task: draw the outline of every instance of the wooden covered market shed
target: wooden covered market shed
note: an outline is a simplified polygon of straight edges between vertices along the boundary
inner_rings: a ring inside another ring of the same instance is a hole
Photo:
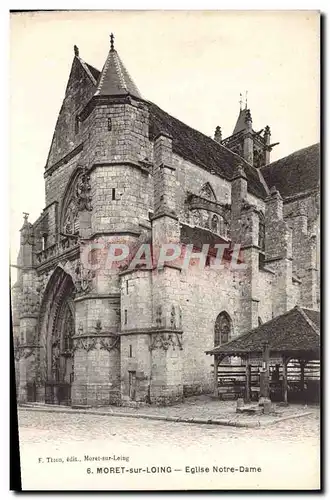
[[[239,357],[245,365],[245,379],[244,396],[246,401],[250,401],[251,393],[251,368],[258,366],[259,389],[265,382],[269,395],[269,365],[281,367],[281,377],[278,381],[281,391],[282,400],[288,403],[288,364],[294,360],[300,367],[300,387],[304,391],[305,383],[305,369],[311,361],[320,361],[320,312],[296,306],[291,310],[224,344],[215,347],[205,353],[214,356],[214,395],[219,396],[219,370],[224,359],[230,357]],[[318,378],[317,391],[319,387],[319,379]],[[265,376],[260,375],[262,372]]]

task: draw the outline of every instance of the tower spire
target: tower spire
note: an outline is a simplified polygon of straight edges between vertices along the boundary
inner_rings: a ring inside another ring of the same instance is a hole
[[[246,89],[245,96],[245,109],[249,108],[248,107],[248,92]]]
[[[240,93],[240,98],[239,102],[240,106],[240,112],[242,109],[243,100],[242,97],[242,93]]]
[[[95,95],[112,96],[119,96],[130,95],[134,97],[141,98],[139,91],[122,62],[117,52],[114,47],[114,36],[112,32],[110,35],[110,49],[101,73],[98,79]]]

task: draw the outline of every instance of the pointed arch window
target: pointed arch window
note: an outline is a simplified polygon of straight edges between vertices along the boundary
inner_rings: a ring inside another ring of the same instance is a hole
[[[214,214],[211,219],[211,231],[222,236],[226,238],[228,237],[228,225],[225,219],[220,215],[218,215]]]
[[[225,220],[221,215],[219,218],[219,229],[220,235],[225,237],[226,238],[227,238],[228,232],[228,226]]]
[[[214,214],[212,217],[211,222],[211,229],[213,232],[218,234],[219,232],[219,220],[218,216]]]
[[[214,334],[214,347],[218,346],[228,342],[230,340],[232,327],[232,322],[229,314],[224,311],[218,315],[215,323]]]
[[[72,234],[74,235],[79,233],[79,215],[77,203],[75,199],[72,199],[69,203],[66,209],[63,226],[64,233],[68,234]]]
[[[204,184],[200,191],[199,195],[202,197],[212,201],[217,201],[217,199],[213,189],[209,182],[208,182]]]
[[[69,181],[62,201],[61,212],[61,222],[60,226],[61,230],[64,234],[73,235],[79,234],[79,211],[84,210],[90,211],[92,209],[91,204],[91,198],[90,194],[91,188],[89,180],[90,175],[86,168],[79,166]]]

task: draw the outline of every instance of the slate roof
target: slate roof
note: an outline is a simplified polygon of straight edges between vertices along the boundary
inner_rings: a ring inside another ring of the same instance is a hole
[[[100,73],[100,71],[87,63],[85,63],[91,73],[95,79],[97,81],[99,77]]]
[[[289,198],[298,194],[311,191],[319,188],[320,182],[320,144],[315,144],[297,151],[292,154],[261,168],[261,172],[269,188],[275,186],[284,199]]]
[[[116,50],[110,49],[109,53],[101,73],[99,76],[97,83],[97,89],[94,95],[107,96],[120,96],[129,94],[134,97],[141,98],[141,94],[132,79],[122,62]]]
[[[232,135],[234,135],[242,131],[247,129],[246,120],[248,109],[241,109]]]
[[[208,354],[220,354],[237,355],[249,352],[262,352],[264,342],[268,342],[270,351],[285,353],[304,353],[318,357],[320,346],[320,315],[319,311],[312,311],[297,306],[286,313],[277,317],[238,337],[227,343],[205,352]]]
[[[315,310],[309,309],[305,309],[304,307],[303,311],[316,326],[318,329],[319,331],[320,329],[320,312]]]
[[[274,186],[278,189],[284,199],[319,187],[319,161],[320,151],[319,143],[303,149],[261,168],[260,172],[240,157],[209,137],[187,125],[164,111],[152,102],[146,101],[149,107],[150,117],[149,137],[152,142],[161,131],[173,136],[173,152],[199,166],[230,181],[237,165],[243,165],[248,181],[248,190],[251,194],[264,199],[267,195],[265,184],[270,188]],[[85,63],[91,73],[97,82],[97,89],[95,95],[131,95],[141,99],[141,94],[123,64],[116,50],[110,50],[101,74],[95,67]],[[246,128],[245,120],[248,109],[241,109],[233,134],[238,133]]]
[[[257,169],[250,165],[242,158],[237,155],[211,138],[192,128],[170,115],[154,104],[149,102],[150,121],[149,134],[150,140],[154,140],[160,132],[164,132],[172,136],[173,140],[173,152],[185,159],[192,162],[229,180],[231,179],[237,165],[243,165],[248,181],[248,191],[258,197],[265,198],[267,195],[265,188],[260,179]]]

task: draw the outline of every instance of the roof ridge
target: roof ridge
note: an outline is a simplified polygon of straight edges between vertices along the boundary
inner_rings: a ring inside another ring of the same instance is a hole
[[[147,103],[158,108],[164,113],[173,118],[184,125],[184,126],[189,128],[194,131],[197,132],[202,135],[207,139],[213,144],[220,149],[222,148],[228,152],[236,158],[242,163],[246,166],[252,167],[254,170],[258,171],[258,169],[251,164],[249,163],[242,157],[237,153],[228,148],[224,145],[216,141],[211,137],[207,135],[203,132],[182,121],[182,120],[172,115],[166,111],[165,111],[159,106],[151,101],[147,100],[146,101]]]
[[[115,58],[114,59],[115,67],[116,67],[118,75],[122,85],[127,92],[129,92],[128,91],[125,79],[123,73],[122,67],[121,66],[119,57]],[[114,52],[116,52],[115,50]],[[117,55],[118,57],[118,54]]]
[[[110,52],[101,71],[99,76],[99,80],[97,84],[97,88],[95,94],[95,95],[99,93],[102,85],[105,78],[105,74],[109,66],[110,62]]]
[[[315,333],[319,335],[319,330],[315,324],[308,316],[300,306],[296,306],[296,308],[300,313],[305,320],[312,328],[315,332]]]
[[[267,165],[265,165],[262,167],[260,168],[264,169],[268,167],[270,167],[281,161],[294,155],[302,152],[305,150],[309,149],[316,146],[320,146],[320,142],[318,142],[307,146],[306,146],[284,156],[272,162]]]
[[[75,56],[77,59],[79,61],[94,85],[98,84],[96,80],[89,69],[87,65],[89,63],[87,63],[78,56]]]
[[[262,323],[262,324],[255,327],[251,330],[236,337],[227,343],[231,342],[235,340],[240,339],[244,336],[246,336],[250,335],[260,328],[261,328],[267,325],[278,318],[288,315],[288,314],[293,312],[294,310],[298,308],[298,306],[295,306],[295,307],[286,312],[282,314],[272,318],[266,322]]]
[[[129,73],[120,57],[117,51],[111,48],[108,54],[97,82],[97,88],[94,96],[103,95],[114,96],[125,95],[127,94],[137,98],[142,99],[141,93]]]
[[[260,168],[257,169],[257,170],[259,177],[260,181],[263,185],[268,196],[270,194],[270,190],[265,180]]]

